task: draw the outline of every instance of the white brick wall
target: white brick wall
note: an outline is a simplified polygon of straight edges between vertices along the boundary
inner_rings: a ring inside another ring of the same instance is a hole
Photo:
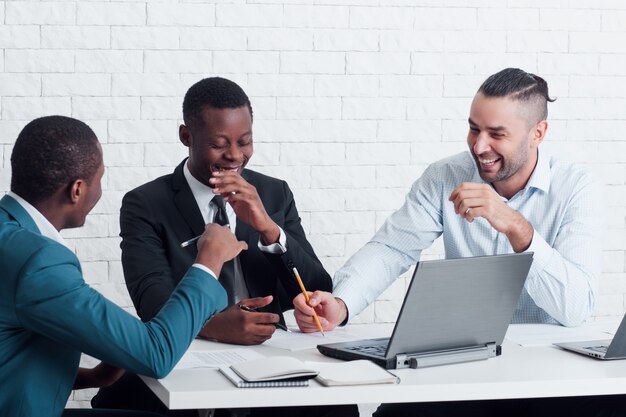
[[[626,309],[626,8],[622,0],[519,0],[504,2],[497,0],[241,0],[171,1],[0,1],[0,191],[7,191],[10,181],[9,157],[16,135],[28,120],[46,114],[70,115],[86,120],[101,138],[107,166],[104,194],[84,229],[64,232],[83,262],[87,281],[127,309],[131,309],[121,275],[117,218],[122,195],[132,187],[171,171],[186,151],[176,138],[183,95],[190,85],[204,76],[221,75],[239,82],[250,95],[255,111],[256,154],[251,165],[260,171],[286,179],[294,190],[304,225],[318,253],[331,273],[368,239],[385,217],[402,202],[404,192],[429,163],[465,148],[466,122],[472,95],[486,76],[506,66],[518,66],[546,77],[558,101],[550,106],[551,129],[544,147],[562,156],[585,164],[606,184],[607,223],[600,294],[596,316],[621,315]],[[404,278],[383,294],[379,302],[361,314],[360,321],[393,320],[406,285]],[[440,241],[423,256],[430,259],[442,256]],[[89,396],[75,397],[79,406]]]

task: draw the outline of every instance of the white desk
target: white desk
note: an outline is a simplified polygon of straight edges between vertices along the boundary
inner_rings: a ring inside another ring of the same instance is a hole
[[[523,347],[505,340],[502,355],[490,360],[414,370],[410,369],[394,371],[402,380],[401,384],[337,387],[323,387],[313,380],[310,387],[237,389],[215,369],[198,369],[176,370],[162,380],[142,377],[146,383],[170,409],[198,409],[333,404],[352,404],[464,400],[619,394],[626,394],[626,361],[601,361],[564,351],[551,346]],[[256,351],[265,355],[293,355],[305,360],[333,361],[313,350],[291,352],[265,346],[255,346]],[[195,340],[192,349],[224,349],[226,345]],[[389,332],[386,326],[383,333]]]

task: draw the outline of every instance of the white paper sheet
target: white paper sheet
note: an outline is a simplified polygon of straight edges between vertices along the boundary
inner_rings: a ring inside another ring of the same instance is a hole
[[[182,369],[199,368],[203,367],[208,368],[217,368],[221,366],[234,364],[250,360],[262,358],[263,356],[252,349],[246,348],[236,348],[232,349],[203,351],[187,351],[183,356],[174,369],[178,370]]]
[[[620,321],[602,321],[598,322],[585,323],[582,326],[570,328],[558,325],[540,324],[518,324],[510,325],[506,334],[506,339],[525,347],[534,346],[545,346],[560,342],[571,342],[593,340],[611,339]]]
[[[343,362],[324,362],[306,361],[305,363],[319,372],[317,379],[322,385],[329,386],[354,385],[394,383],[399,383],[400,381],[396,375],[382,368],[369,360],[354,360]]]
[[[271,339],[267,340],[264,345],[291,351],[310,349],[315,349],[318,344],[336,343],[363,339],[375,337],[384,337],[389,336],[391,327],[385,332],[386,334],[381,335],[379,330],[374,333],[365,326],[349,326],[345,327],[336,328],[332,331],[325,332],[323,336],[320,332],[308,333],[302,333],[300,330],[291,328],[291,333],[280,330],[276,330]]]

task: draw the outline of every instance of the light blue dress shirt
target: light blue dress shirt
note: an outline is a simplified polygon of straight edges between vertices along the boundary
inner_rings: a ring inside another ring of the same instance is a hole
[[[534,252],[534,260],[513,318],[513,323],[557,323],[567,326],[580,325],[592,313],[601,265],[601,247],[602,207],[600,185],[583,169],[573,164],[559,161],[540,152],[536,167],[526,186],[509,200],[501,198],[507,205],[521,214],[535,228],[532,242],[527,251]],[[453,203],[447,200],[454,189],[464,182],[484,183],[469,152],[466,151],[439,161],[429,166],[421,177],[415,181],[402,207],[390,216],[369,242],[355,254],[348,261],[335,275],[333,294],[344,301],[351,316],[357,314],[376,299],[395,279],[419,261],[422,250],[427,248],[442,234],[446,258],[453,258],[514,253],[506,235],[496,231],[484,218],[476,218],[471,224],[455,213]]]

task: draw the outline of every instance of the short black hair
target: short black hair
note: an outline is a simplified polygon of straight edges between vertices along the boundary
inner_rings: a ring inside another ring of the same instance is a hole
[[[11,156],[12,177],[10,186],[12,191],[33,205],[50,197],[61,188],[79,179],[88,182],[92,180],[102,162],[102,153],[96,135],[88,125],[78,120],[63,116],[46,116],[34,120],[27,124],[18,135]]]
[[[556,100],[549,97],[547,82],[542,78],[534,74],[529,73],[517,68],[507,68],[490,76],[480,87],[478,91],[486,97],[507,97],[533,106],[536,120],[532,123],[547,119],[548,114],[547,103]]]
[[[250,101],[248,97],[242,88],[234,82],[220,77],[212,77],[203,79],[192,85],[186,93],[183,102],[183,118],[186,125],[190,126],[201,120],[201,113],[206,106],[218,109],[233,108],[238,108],[244,105],[248,107],[251,117],[253,113]]]

